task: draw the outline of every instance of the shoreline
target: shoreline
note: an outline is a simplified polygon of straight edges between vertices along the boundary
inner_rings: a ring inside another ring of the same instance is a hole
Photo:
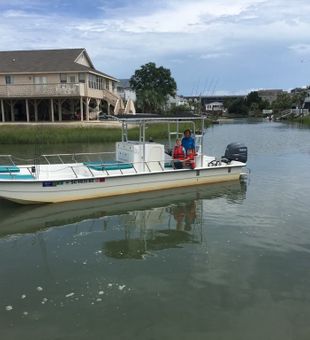
[[[17,127],[15,126],[22,127],[35,127],[39,126],[50,127],[69,127],[67,128],[74,127],[90,127],[111,128],[121,128],[122,124],[118,121],[82,121],[84,122],[78,121],[70,121],[66,122],[0,122],[0,127]]]

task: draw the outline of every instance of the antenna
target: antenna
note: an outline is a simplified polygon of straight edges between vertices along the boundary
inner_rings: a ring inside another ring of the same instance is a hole
[[[216,78],[212,92],[211,96],[212,95],[214,95],[216,87],[217,87],[218,82],[218,78]]]

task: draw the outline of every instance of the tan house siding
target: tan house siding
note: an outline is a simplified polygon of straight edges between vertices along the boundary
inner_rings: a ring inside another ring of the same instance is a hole
[[[60,81],[60,74],[49,74],[43,75],[45,74],[41,74],[39,75],[35,75],[32,77],[42,77],[47,76],[47,81],[48,85],[49,83],[53,84],[61,82]]]
[[[35,84],[35,77],[41,78],[46,77],[47,83],[50,84],[60,83],[60,75],[59,73],[55,74],[49,74],[45,73],[33,74],[34,73],[28,74],[14,74],[10,73],[12,74],[6,74],[13,77],[13,81],[12,85],[18,85]],[[0,75],[0,85],[6,85],[5,78],[6,75]]]
[[[91,65],[88,60],[88,59],[83,52],[78,58],[77,57],[76,63],[89,67],[91,67]]]

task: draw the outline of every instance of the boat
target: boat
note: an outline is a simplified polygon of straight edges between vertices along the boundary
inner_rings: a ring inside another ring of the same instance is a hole
[[[236,180],[240,178],[246,166],[247,158],[247,147],[240,143],[232,143],[227,146],[224,157],[209,156],[204,153],[205,117],[144,118],[119,118],[122,125],[122,140],[116,143],[115,153],[104,153],[56,154],[42,155],[28,164],[17,164],[12,155],[0,155],[0,197],[21,204],[32,204],[55,203],[97,198],[183,187]],[[194,159],[195,168],[185,166],[180,169],[175,168],[173,159],[169,154],[173,140],[182,135],[180,128],[185,125],[191,127],[195,140],[196,149]],[[168,128],[168,149],[164,144],[147,140],[146,128],[151,124],[165,124]],[[130,140],[128,132],[131,125],[138,127],[139,133],[139,140]],[[201,125],[201,132],[197,131],[196,127],[198,120]]]

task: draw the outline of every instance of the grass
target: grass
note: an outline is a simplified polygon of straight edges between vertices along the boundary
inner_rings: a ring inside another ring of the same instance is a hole
[[[306,116],[306,117],[299,118],[298,121],[299,122],[303,124],[304,125],[310,126],[310,116]]]
[[[301,117],[288,119],[288,122],[298,123],[304,126],[310,126],[310,116],[305,116],[307,117]]]
[[[6,126],[0,126],[0,144],[54,144],[77,143],[91,143],[114,142],[121,140],[121,129],[116,127],[114,128],[108,127],[110,128],[91,126],[69,126],[44,126],[40,125],[36,126],[22,126],[16,125]],[[149,126],[146,131],[146,140],[148,140],[151,136],[153,140],[168,139],[167,127],[162,124],[155,124]],[[129,139],[137,139],[139,135],[139,131],[137,127],[129,130]],[[181,132],[189,126],[181,123],[178,130]],[[171,131],[176,130],[176,127],[171,125]]]
[[[48,126],[2,126],[0,129],[0,144],[51,144],[74,143],[83,143],[112,142],[121,139],[121,130],[118,128],[106,128],[106,129],[98,127],[70,127]]]

